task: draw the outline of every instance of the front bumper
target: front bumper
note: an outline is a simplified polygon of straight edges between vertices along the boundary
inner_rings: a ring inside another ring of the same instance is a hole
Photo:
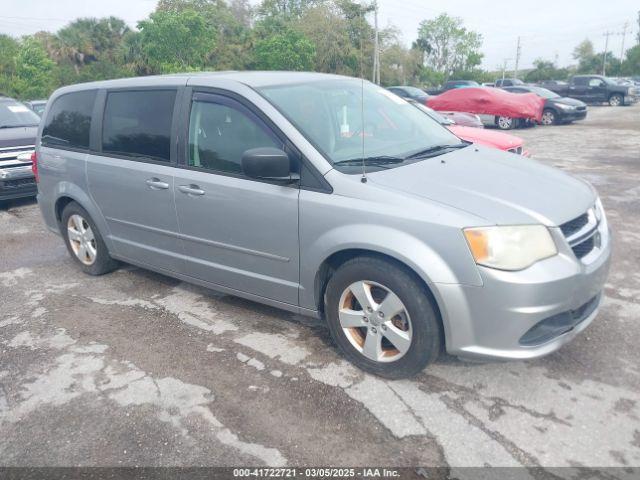
[[[582,120],[586,118],[588,110],[584,110],[564,111],[560,111],[559,121],[564,122],[568,122]]]
[[[567,243],[559,229],[551,229],[559,248],[559,254],[551,258],[541,261],[522,271],[511,272],[479,267],[483,283],[482,287],[448,284],[437,284],[435,293],[442,310],[445,329],[447,353],[462,357],[479,358],[526,359],[538,357],[551,353],[571,340],[591,323],[597,314],[610,264],[611,250],[610,234],[605,220],[598,228],[602,239],[600,246],[582,260],[578,260]],[[550,335],[530,335],[542,321],[556,325],[559,318],[563,324]]]
[[[36,196],[37,192],[37,185],[30,166],[25,167],[20,167],[3,169],[0,173],[0,200],[5,200]]]
[[[624,99],[624,104],[627,105],[631,105],[640,101],[640,97],[638,96],[633,95],[631,96],[625,96]]]

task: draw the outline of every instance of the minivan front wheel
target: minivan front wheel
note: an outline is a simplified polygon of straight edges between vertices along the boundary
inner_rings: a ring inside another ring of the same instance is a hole
[[[515,122],[513,118],[512,117],[504,116],[498,116],[496,120],[496,123],[499,129],[504,130],[509,130],[515,127]]]
[[[117,268],[117,262],[111,258],[100,234],[89,214],[81,206],[74,202],[70,202],[64,209],[61,216],[61,232],[68,250],[72,257],[80,266],[84,272],[93,275],[101,275]]]
[[[360,368],[368,372],[388,378],[404,378],[418,373],[439,355],[442,335],[437,314],[421,282],[399,265],[376,257],[358,257],[345,263],[333,274],[328,283],[325,296],[325,312],[329,328],[333,338],[347,359]]]

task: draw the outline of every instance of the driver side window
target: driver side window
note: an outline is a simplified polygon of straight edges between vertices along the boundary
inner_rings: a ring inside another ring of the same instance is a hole
[[[590,79],[589,84],[589,86],[594,87],[599,87],[604,85],[604,83],[601,79],[593,78],[595,79]]]
[[[214,171],[238,175],[242,174],[241,160],[245,150],[262,147],[271,147],[280,149],[284,147],[281,141],[249,111],[232,101],[203,101],[195,99],[192,104],[189,127],[189,143],[188,166]]]

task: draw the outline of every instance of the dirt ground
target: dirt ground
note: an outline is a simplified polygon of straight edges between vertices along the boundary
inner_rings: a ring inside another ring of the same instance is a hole
[[[580,476],[596,467],[640,467],[640,104],[630,108],[591,107],[587,120],[575,124],[514,131],[524,139],[534,158],[587,179],[600,191],[614,235],[614,258],[603,308],[594,323],[571,343],[550,356],[535,361],[476,364],[445,356],[412,380],[388,381],[361,373],[340,358],[323,323],[189,285],[163,276],[126,266],[109,275],[94,278],[83,275],[68,256],[61,239],[46,230],[34,201],[15,202],[0,209],[0,466],[21,466],[312,465],[362,466],[367,465],[459,467],[474,466],[579,467]],[[540,478],[540,469],[522,469],[522,478]],[[622,469],[597,473],[601,479],[626,473]]]

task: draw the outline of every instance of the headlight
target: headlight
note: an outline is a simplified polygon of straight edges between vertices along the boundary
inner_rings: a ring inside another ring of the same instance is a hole
[[[564,110],[575,110],[576,108],[576,106],[563,104],[557,104],[558,107]]]
[[[553,256],[557,254],[557,248],[547,228],[541,225],[524,225],[520,226],[500,226],[469,228],[463,230],[472,254],[477,264],[496,269],[513,271],[525,269],[540,260]]]
[[[604,209],[600,198],[598,197],[595,204],[595,215],[596,219],[599,223],[606,219],[606,217]]]

